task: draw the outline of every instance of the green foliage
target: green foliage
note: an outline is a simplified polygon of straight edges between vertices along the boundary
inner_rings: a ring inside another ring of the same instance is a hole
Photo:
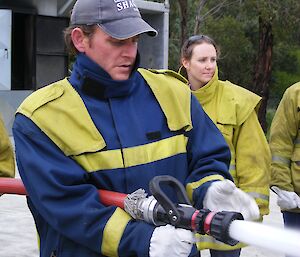
[[[234,83],[246,86],[250,84],[252,80],[252,75],[253,65],[255,58],[255,52],[252,44],[249,38],[247,38],[242,24],[238,20],[231,16],[225,16],[217,20],[219,22],[213,22],[212,18],[208,19],[203,29],[203,33],[211,36],[216,42],[220,46],[221,52],[221,57],[218,63],[220,74],[220,78],[226,80],[226,79],[231,81]]]
[[[275,52],[273,69],[272,82],[270,88],[270,97],[269,106],[272,107],[277,106],[286,88],[299,81],[300,81],[300,49],[296,47],[292,47],[287,44],[280,44],[275,47],[274,54]]]
[[[274,81],[272,84],[270,92],[270,100],[269,105],[273,107],[273,106],[277,106],[284,92],[288,87],[297,82],[300,81],[300,73],[297,74],[293,73],[289,73],[285,71],[281,71],[277,70],[279,71],[274,71]]]
[[[269,137],[271,124],[276,111],[276,108],[268,108],[266,114],[267,130],[266,136],[268,140]]]
[[[181,46],[180,35],[181,30],[180,29],[180,15],[179,11],[178,4],[174,2],[172,2],[170,6],[170,20],[169,24],[170,28],[169,41],[169,68],[173,70],[177,71],[180,65],[180,50]]]
[[[300,10],[300,0],[235,0],[221,1],[207,0],[206,4],[200,14],[202,19],[200,26],[200,33],[207,34],[214,38],[221,49],[221,58],[218,63],[220,75],[220,79],[227,79],[237,84],[250,88],[253,80],[253,73],[257,58],[259,39],[259,28],[258,19],[259,15],[272,24],[273,39],[272,74],[270,85],[270,97],[268,103],[270,109],[267,113],[267,120],[269,125],[272,118],[272,110],[277,107],[278,103],[281,98],[284,91],[287,87],[300,80]],[[178,0],[169,0],[170,10],[169,68],[177,70],[179,66],[180,45],[181,39],[180,23],[181,21],[179,9]],[[193,33],[200,0],[188,0],[188,20],[187,29],[190,37]],[[215,12],[210,11],[221,3],[225,3]]]

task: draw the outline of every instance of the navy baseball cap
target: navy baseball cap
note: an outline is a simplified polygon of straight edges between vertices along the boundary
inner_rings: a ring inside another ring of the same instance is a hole
[[[118,39],[125,39],[144,33],[146,33],[151,36],[157,36],[157,31],[153,28],[145,21],[142,18],[138,8],[133,0],[77,0],[73,8],[70,21],[70,25],[92,25],[97,24],[108,34],[112,37]]]

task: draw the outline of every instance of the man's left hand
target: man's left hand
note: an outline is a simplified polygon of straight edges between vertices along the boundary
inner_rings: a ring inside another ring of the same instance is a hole
[[[237,188],[233,182],[229,180],[224,180],[222,181],[213,182],[208,189],[204,199],[203,204],[204,208],[207,208],[212,211],[231,211],[240,212],[243,216],[245,220],[256,220],[260,217],[259,213],[259,209],[254,199],[246,193],[241,190],[242,189]]]

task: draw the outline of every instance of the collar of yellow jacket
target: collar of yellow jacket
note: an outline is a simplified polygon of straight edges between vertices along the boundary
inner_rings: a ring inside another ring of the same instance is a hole
[[[211,80],[204,86],[192,92],[203,106],[210,104],[216,104],[218,108],[215,108],[216,113],[206,113],[211,117],[215,117],[216,123],[232,125],[240,126],[249,116],[253,111],[258,111],[259,105],[262,98],[247,89],[241,87],[234,84],[229,81],[223,81],[219,80],[218,73],[218,68],[216,67],[215,73]]]
[[[196,90],[193,90],[192,92],[196,97],[201,104],[204,105],[209,102],[214,98],[215,98],[216,92],[216,88],[217,90],[216,84],[218,80],[218,69],[217,66],[214,75],[210,81],[207,84],[200,88]]]

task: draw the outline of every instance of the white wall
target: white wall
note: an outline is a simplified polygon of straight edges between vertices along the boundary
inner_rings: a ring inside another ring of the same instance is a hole
[[[0,9],[0,90],[10,90],[11,88],[11,41],[12,21],[12,10]]]

